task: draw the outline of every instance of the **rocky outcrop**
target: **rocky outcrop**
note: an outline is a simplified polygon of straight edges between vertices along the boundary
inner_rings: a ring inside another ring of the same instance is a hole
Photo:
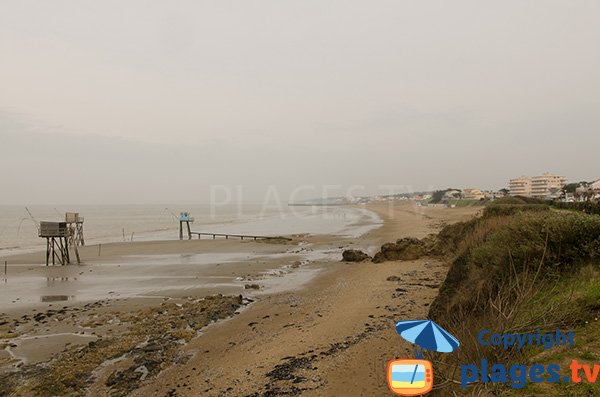
[[[360,262],[368,260],[372,259],[371,258],[370,256],[362,251],[353,249],[349,249],[351,250],[345,250],[342,255],[343,257],[343,261],[348,262]]]
[[[395,243],[387,243],[382,246],[380,251],[373,257],[373,262],[378,263],[387,261],[408,260],[415,260],[427,254],[428,249],[428,244],[425,242],[413,237],[408,237],[397,240]]]

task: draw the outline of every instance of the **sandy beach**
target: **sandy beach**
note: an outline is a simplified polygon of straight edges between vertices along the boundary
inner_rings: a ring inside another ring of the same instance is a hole
[[[153,241],[94,245],[81,248],[82,265],[43,267],[44,253],[23,254],[0,259],[10,261],[8,278],[4,284],[0,333],[2,381],[20,378],[20,389],[6,384],[4,388],[16,395],[27,390],[41,390],[35,372],[42,363],[66,357],[82,349],[100,357],[89,366],[93,376],[78,386],[81,395],[186,396],[272,396],[291,395],[314,396],[361,396],[388,395],[384,368],[391,358],[413,355],[392,328],[396,320],[423,318],[446,273],[446,264],[426,257],[416,261],[341,263],[341,252],[349,248],[361,249],[373,255],[382,244],[405,236],[423,237],[447,224],[473,217],[478,208],[423,208],[410,203],[374,203],[365,207],[383,219],[383,225],[360,236],[293,235],[290,242],[271,242],[228,240]],[[103,343],[116,340],[128,342],[108,360],[102,360]],[[134,328],[153,316],[157,318],[142,330]],[[161,363],[156,368],[143,360]],[[160,348],[148,343],[156,340]]]
[[[0,397],[364,397],[416,394],[440,396],[600,395],[600,125],[599,86],[600,1],[419,2],[415,1],[183,1],[39,1],[1,0],[0,9]],[[549,349],[546,336],[575,333],[578,343]],[[528,333],[528,344],[506,342]]]

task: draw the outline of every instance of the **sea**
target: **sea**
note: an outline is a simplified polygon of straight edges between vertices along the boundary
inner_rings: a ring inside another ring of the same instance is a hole
[[[259,203],[242,203],[244,204],[216,206],[207,204],[185,205],[76,205],[61,206],[41,205],[24,206],[12,205],[0,206],[0,256],[4,256],[41,250],[45,248],[45,240],[38,237],[39,221],[64,221],[66,212],[77,212],[84,218],[84,232],[86,245],[93,244],[130,241],[175,240],[179,238],[179,212],[189,212],[194,219],[191,230],[197,232],[243,234],[273,236],[301,234],[321,234],[357,237],[380,226],[383,222],[378,215],[364,208],[337,206],[284,206],[266,207]]]

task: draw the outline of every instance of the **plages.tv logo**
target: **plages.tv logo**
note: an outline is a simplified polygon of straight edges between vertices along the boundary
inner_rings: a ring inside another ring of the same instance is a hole
[[[574,359],[570,363],[567,369],[557,363],[544,364],[538,363],[531,363],[527,365],[520,363],[507,364],[490,362],[483,357],[479,363],[462,364],[460,368],[461,386],[464,390],[474,383],[489,383],[506,384],[515,389],[523,389],[528,383],[539,383],[543,382],[550,383],[576,384],[586,381],[594,384],[600,376],[600,365],[584,364]],[[554,347],[575,346],[575,336],[573,332],[564,332],[557,329],[551,332],[544,332],[537,330],[532,332],[499,334],[488,330],[483,330],[478,333],[477,338],[478,343],[487,348],[510,350],[508,349],[520,350],[529,346],[540,347],[544,350],[549,350]]]
[[[459,345],[458,340],[448,332],[430,320],[411,320],[398,322],[395,328],[402,338],[416,346],[416,359],[397,359],[389,361],[387,369],[387,381],[389,389],[395,394],[401,396],[416,396],[425,394],[431,391],[433,386],[433,368],[431,362],[422,359],[423,349],[439,352],[448,353],[454,351]]]

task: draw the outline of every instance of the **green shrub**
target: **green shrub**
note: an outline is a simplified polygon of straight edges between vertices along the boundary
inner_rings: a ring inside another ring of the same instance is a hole
[[[511,205],[518,204],[525,204],[524,200],[518,197],[514,196],[507,196],[496,199],[492,202],[495,204],[507,204]]]
[[[549,206],[546,204],[501,204],[493,203],[486,206],[484,210],[484,216],[505,216],[512,215],[519,212],[526,212],[545,211],[549,210]]]
[[[595,270],[600,262],[600,216],[591,216],[583,213],[551,210],[549,204],[509,196],[505,200],[488,204],[480,217],[446,226],[436,236],[429,253],[442,256],[451,261],[451,267],[437,297],[430,307],[429,317],[451,332],[460,340],[461,346],[454,354],[428,353],[428,358],[436,364],[437,385],[443,385],[433,395],[463,395],[457,385],[457,368],[461,363],[472,362],[485,358],[490,362],[511,364],[526,361],[525,352],[514,349],[483,349],[475,337],[481,329],[490,329],[500,333],[577,326],[597,317],[600,310],[600,287],[598,282],[600,270],[591,272],[594,276],[586,276],[584,270],[591,265]],[[501,385],[473,385],[471,395],[500,395],[505,391]]]
[[[438,297],[432,306],[432,312],[443,310],[452,310],[453,304],[466,305],[476,301],[475,296],[493,293],[497,286],[512,272],[536,269],[543,263],[541,271],[545,277],[552,277],[566,271],[571,271],[578,266],[600,258],[600,216],[590,216],[583,214],[554,212],[532,206],[535,210],[518,210],[510,216],[484,219],[491,216],[488,212],[482,219],[462,227],[470,230],[460,238],[471,240],[471,244],[466,246],[452,265]],[[519,207],[530,207],[528,204]]]
[[[598,316],[600,309],[600,216],[564,211],[550,211],[547,206],[523,204],[519,205],[506,204],[496,206],[510,209],[494,209],[485,212],[483,217],[444,228],[438,236],[438,243],[454,247],[454,257],[448,275],[430,309],[429,317],[454,334],[462,343],[457,353],[443,355],[432,353],[430,359],[439,363],[436,374],[451,390],[439,390],[434,395],[452,395],[459,391],[455,385],[456,369],[461,362],[475,362],[483,357],[493,362],[510,364],[524,361],[526,352],[517,350],[482,349],[475,336],[481,329],[491,329],[497,332],[525,332],[532,329],[552,330],[561,327],[579,326]],[[498,395],[502,386],[483,392],[484,386],[480,385],[472,388],[473,395]]]
[[[553,207],[558,209],[562,209],[580,212],[583,212],[589,214],[600,215],[600,202],[592,202],[588,201],[586,202],[569,202],[571,203],[563,202],[557,202],[553,203]]]

